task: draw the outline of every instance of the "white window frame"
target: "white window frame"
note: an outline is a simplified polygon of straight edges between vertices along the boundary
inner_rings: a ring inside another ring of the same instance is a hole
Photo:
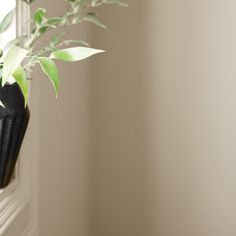
[[[31,124],[30,127],[31,130],[28,130],[21,151],[20,156],[20,160],[18,161],[15,173],[15,177],[12,183],[5,189],[0,191],[0,236],[37,236],[37,204],[36,197],[37,199],[36,188],[36,172],[37,140],[35,135],[37,135],[34,129],[36,129],[36,124]],[[29,28],[26,28],[26,25],[29,25],[30,15],[30,10],[28,4],[27,4],[21,0],[17,0],[17,12],[16,17],[17,31],[17,35],[21,35],[29,32]],[[30,131],[31,137],[27,139],[27,135]]]

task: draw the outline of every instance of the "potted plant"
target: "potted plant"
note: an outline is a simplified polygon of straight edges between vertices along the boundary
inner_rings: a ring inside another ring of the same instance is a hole
[[[63,39],[65,33],[54,35],[47,45],[39,49],[35,49],[35,46],[44,34],[59,27],[65,27],[79,24],[85,21],[92,23],[104,29],[107,29],[105,25],[101,23],[94,12],[94,9],[103,5],[112,4],[126,6],[126,4],[118,0],[66,0],[68,7],[63,16],[48,17],[45,9],[41,8],[37,9],[33,17],[31,24],[31,31],[30,35],[21,35],[7,44],[4,48],[0,48],[0,81],[1,85],[0,90],[0,188],[4,188],[10,183],[20,149],[29,120],[29,109],[27,104],[29,96],[29,80],[27,76],[29,72],[32,72],[35,66],[39,65],[42,70],[50,81],[54,89],[56,96],[58,96],[59,84],[59,73],[55,61],[58,60],[69,62],[79,61],[99,53],[105,52],[103,50],[91,48],[87,43],[79,39],[67,40]],[[4,18],[0,25],[0,34],[7,30],[11,23],[14,15],[14,11],[10,11]],[[35,0],[23,0],[29,4]]]

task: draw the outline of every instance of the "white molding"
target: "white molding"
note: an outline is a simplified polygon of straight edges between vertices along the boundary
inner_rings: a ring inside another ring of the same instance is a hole
[[[1,209],[0,226],[0,234],[1,236],[4,232],[5,228],[9,227],[9,226],[11,223],[17,216],[22,209],[28,204],[30,200],[27,195],[23,195],[21,191],[20,192],[18,188],[16,190],[7,196],[6,197],[1,203],[0,205]]]
[[[31,142],[24,141],[20,156],[20,160],[17,165],[14,181],[5,189],[0,191],[0,236],[37,236],[37,220],[36,213],[37,209],[36,198],[34,183],[37,180],[32,169],[36,167],[36,164],[34,163],[36,155],[34,151],[34,146],[37,142],[30,138]],[[17,35],[25,34],[29,32],[29,27],[26,27],[26,22],[29,23],[30,15],[29,6],[21,0],[17,0]]]
[[[3,236],[13,236],[13,234],[11,233],[7,233],[14,225],[16,222],[18,216],[19,218],[20,213],[28,206],[29,201],[30,200],[21,196],[21,199],[17,201],[13,200],[13,199],[11,196],[10,199],[9,204],[5,206],[4,211],[5,212],[1,212],[1,218],[2,220],[0,228],[0,235]],[[18,233],[14,235],[20,235]]]

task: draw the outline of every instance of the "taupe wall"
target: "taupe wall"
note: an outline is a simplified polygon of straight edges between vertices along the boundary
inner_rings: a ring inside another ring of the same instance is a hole
[[[94,41],[99,41],[102,46],[108,48],[108,53],[93,66],[93,117],[93,157],[93,215],[93,235],[106,236],[114,235],[131,236],[137,235],[162,236],[208,236],[235,235],[236,229],[234,222],[236,214],[236,169],[235,165],[236,103],[236,54],[235,1],[187,0],[154,0],[142,1],[133,1],[129,10],[119,9],[104,17],[110,23],[111,33],[107,36],[98,32],[94,33]]]
[[[89,228],[88,203],[89,199],[88,192],[88,167],[89,155],[88,151],[89,119],[89,80],[87,70],[88,62],[82,62],[80,63],[57,63],[59,68],[61,80],[59,97],[56,99],[52,86],[48,79],[38,70],[32,75],[34,79],[33,86],[38,86],[39,98],[39,128],[40,132],[39,143],[39,158],[38,162],[39,176],[39,194],[38,198],[39,202],[39,236],[76,236],[80,235],[84,236],[88,236]],[[50,1],[44,0],[37,0],[33,5],[33,10],[39,6],[48,9],[49,15],[52,16],[65,13],[65,0]],[[82,37],[86,40],[88,36],[84,29],[76,30],[70,28],[70,39],[75,39]],[[42,45],[50,39],[50,35],[48,35],[39,43]]]
[[[91,212],[92,222],[92,235],[101,236],[141,236],[148,235],[148,227],[147,223],[148,219],[148,177],[147,132],[148,118],[147,113],[148,85],[147,81],[148,71],[147,72],[148,64],[148,44],[147,5],[142,1],[133,1],[130,8],[117,8],[107,7],[100,13],[110,29],[109,33],[94,29],[93,36],[94,44],[106,49],[107,53],[97,60],[93,60],[91,81],[92,97],[91,103],[92,115],[92,131],[91,135],[92,155],[91,184],[92,208]]]
[[[151,177],[149,182],[151,198],[151,235],[170,236],[176,235],[187,236],[208,236],[235,235],[236,231],[234,220],[236,216],[236,187],[236,163],[235,159],[236,153],[235,142],[236,132],[236,69],[236,43],[235,12],[236,2],[220,0],[215,1],[205,0],[190,1],[180,0],[151,0],[149,7],[150,25],[149,38],[149,78],[147,82],[149,86],[149,138],[150,152],[149,156]],[[155,26],[150,23],[155,21]]]
[[[39,203],[40,236],[79,236],[223,236],[235,236],[236,230],[234,219],[236,218],[236,163],[235,159],[236,121],[236,69],[236,39],[235,14],[236,2],[232,0],[178,0],[138,0],[132,1],[129,9],[107,7],[100,13],[110,29],[109,33],[93,28],[91,36],[92,45],[106,49],[107,53],[93,58],[87,63],[62,65],[62,78],[61,93],[59,99],[55,100],[47,80],[40,79],[40,122]],[[51,14],[62,11],[63,6],[58,3],[56,8],[53,1],[39,0],[33,5],[44,5],[50,8]],[[75,36],[80,34],[72,31]]]

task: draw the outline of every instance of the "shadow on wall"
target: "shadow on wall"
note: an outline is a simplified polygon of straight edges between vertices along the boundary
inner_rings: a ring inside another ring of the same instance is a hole
[[[92,133],[91,168],[92,184],[91,189],[92,203],[91,207],[92,225],[91,236],[141,236],[148,235],[147,230],[147,180],[148,174],[147,167],[148,165],[146,156],[147,150],[147,119],[146,114],[147,104],[147,62],[146,47],[147,43],[146,32],[146,14],[145,4],[141,1],[134,1],[128,9],[124,8],[116,8],[108,7],[100,14],[110,29],[109,33],[94,28],[93,35],[94,45],[99,48],[104,48],[108,52],[93,59],[91,82],[92,90],[91,104],[92,118]]]

